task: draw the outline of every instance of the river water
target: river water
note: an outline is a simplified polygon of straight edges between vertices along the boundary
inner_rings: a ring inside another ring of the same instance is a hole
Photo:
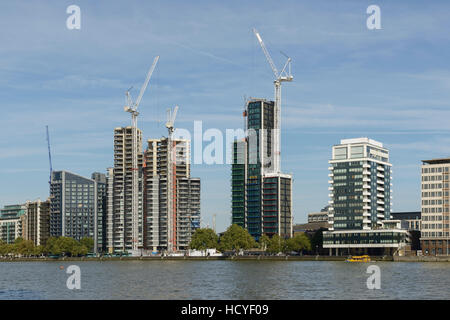
[[[0,262],[0,299],[438,299],[450,299],[450,263],[410,263],[394,262],[356,263],[316,261],[171,261],[135,261],[9,262]],[[68,290],[66,283],[69,276],[66,272],[69,265],[79,265],[81,272],[81,289]],[[367,267],[374,264],[380,267],[381,275],[381,289],[368,290],[366,283],[371,274],[367,273]]]

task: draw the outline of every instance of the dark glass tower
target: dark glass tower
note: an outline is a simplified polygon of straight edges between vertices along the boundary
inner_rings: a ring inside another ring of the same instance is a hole
[[[232,223],[239,225],[247,229],[252,236],[257,240],[264,234],[271,236],[275,234],[288,238],[292,235],[291,190],[291,175],[273,172],[274,157],[273,134],[275,129],[274,114],[274,102],[263,99],[250,99],[247,104],[247,108],[243,115],[247,118],[247,125],[248,131],[245,139],[233,142],[232,185]]]

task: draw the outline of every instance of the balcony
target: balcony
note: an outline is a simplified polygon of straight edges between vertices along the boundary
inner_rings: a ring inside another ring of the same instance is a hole
[[[363,166],[363,168],[370,168],[371,167],[370,164],[364,163]]]
[[[363,206],[363,210],[370,210],[371,208],[371,206],[365,205]]]
[[[366,170],[364,170],[363,173],[363,175],[370,175],[371,174],[370,171]]]
[[[371,194],[371,193],[367,191],[363,191],[363,195],[366,196],[370,196]]]

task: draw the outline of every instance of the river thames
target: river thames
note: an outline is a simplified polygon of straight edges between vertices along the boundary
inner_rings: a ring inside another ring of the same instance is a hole
[[[245,300],[250,299],[450,299],[450,264],[443,262],[439,263],[427,262],[420,263],[400,262],[351,263],[327,261],[70,261],[54,261],[50,262],[0,262],[0,299],[233,299]],[[69,275],[65,272],[69,265],[78,265],[81,271],[81,289],[69,290],[66,285]],[[366,273],[368,265],[376,265],[380,267],[381,275],[381,288],[369,290],[366,283],[371,274]]]

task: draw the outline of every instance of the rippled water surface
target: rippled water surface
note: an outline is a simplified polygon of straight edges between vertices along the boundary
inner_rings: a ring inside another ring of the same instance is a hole
[[[450,299],[450,263],[410,263],[376,262],[381,271],[381,290],[367,290],[366,281],[370,275],[365,271],[370,264],[318,261],[142,261],[56,262],[0,262],[0,299]],[[67,279],[66,268],[73,263],[81,268],[81,290],[68,290],[66,284]]]

